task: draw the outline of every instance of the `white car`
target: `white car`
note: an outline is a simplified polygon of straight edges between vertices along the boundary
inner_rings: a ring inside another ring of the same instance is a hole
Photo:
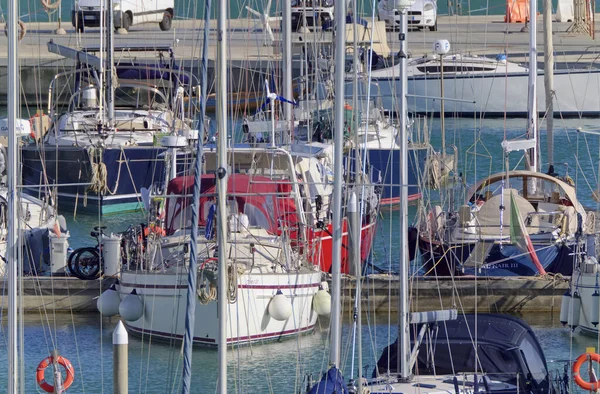
[[[409,9],[407,13],[408,27],[414,27],[421,29],[428,27],[430,31],[437,31],[437,5],[436,0],[417,0]],[[400,25],[400,12],[396,6],[396,0],[378,0],[378,17],[380,21],[385,21],[388,28],[398,28]]]
[[[144,23],[153,22],[158,23],[161,30],[166,31],[170,30],[174,13],[174,0],[155,0],[149,1],[127,0],[113,0],[114,28],[123,28],[127,31],[133,25]],[[78,32],[83,32],[86,27],[100,27],[100,13],[104,0],[74,0],[72,7],[72,24]]]

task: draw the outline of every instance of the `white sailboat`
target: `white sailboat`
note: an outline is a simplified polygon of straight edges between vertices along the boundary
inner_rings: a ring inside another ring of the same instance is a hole
[[[99,300],[98,308],[105,317],[119,313],[131,332],[162,340],[182,339],[186,331],[185,316],[186,304],[177,301],[189,296],[188,273],[197,277],[199,284],[195,295],[195,319],[189,340],[201,345],[216,346],[218,341],[225,341],[228,345],[280,339],[311,331],[315,325],[318,314],[313,308],[313,298],[320,296],[321,270],[307,259],[310,251],[306,242],[305,214],[294,161],[287,150],[274,147],[256,148],[227,148],[228,129],[226,119],[226,37],[219,42],[218,106],[217,119],[219,139],[216,152],[204,149],[202,173],[210,175],[196,176],[200,194],[195,202],[188,197],[194,182],[191,177],[174,178],[169,185],[163,226],[158,223],[144,241],[145,251],[123,261],[118,292],[123,297],[121,302],[115,290],[108,290]],[[191,232],[197,225],[204,234],[193,247],[188,249]],[[190,251],[194,252],[200,262],[196,272],[189,272]],[[224,29],[225,6],[219,14],[219,29]],[[134,244],[137,239],[137,232],[125,237],[127,243]],[[212,231],[216,221],[217,239]],[[217,299],[217,289],[224,295]],[[198,212],[191,216],[194,205]],[[224,315],[228,323],[223,325]]]

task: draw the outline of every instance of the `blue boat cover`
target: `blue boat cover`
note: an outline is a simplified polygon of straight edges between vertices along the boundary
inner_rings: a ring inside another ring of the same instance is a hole
[[[312,387],[308,394],[349,394],[348,390],[341,372],[335,367],[331,367],[327,372],[323,374],[322,380]]]

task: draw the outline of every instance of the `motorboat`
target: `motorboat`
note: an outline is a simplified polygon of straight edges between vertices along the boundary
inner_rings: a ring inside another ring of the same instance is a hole
[[[426,56],[412,58],[407,61],[408,85],[407,108],[412,113],[440,115],[443,97],[444,116],[527,117],[528,78],[529,67],[510,61],[504,53],[493,57],[464,54],[450,54],[446,55],[428,54]],[[600,100],[590,86],[597,86],[600,81],[600,68],[580,69],[567,68],[554,70],[554,88],[555,92],[554,115],[565,117],[596,116],[600,115]],[[371,76],[373,81],[379,84],[384,108],[392,112],[398,107],[395,92],[399,91],[398,80],[400,73],[398,62],[391,58],[384,59],[375,54]],[[542,118],[546,113],[543,69],[537,72],[537,111]]]

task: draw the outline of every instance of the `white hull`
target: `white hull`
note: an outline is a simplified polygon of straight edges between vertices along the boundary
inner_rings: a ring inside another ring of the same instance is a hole
[[[304,270],[300,273],[276,273],[246,274],[238,276],[237,295],[236,301],[228,304],[227,331],[227,343],[246,343],[267,340],[277,340],[313,330],[318,316],[312,309],[312,301],[321,281],[320,271]],[[122,299],[135,288],[144,305],[144,311],[141,319],[125,322],[131,332],[165,340],[180,339],[184,337],[187,289],[187,272],[176,274],[122,272],[119,292]],[[218,331],[217,300],[202,304],[196,296],[195,328],[193,337],[194,343],[209,346],[216,346]],[[268,304],[279,289],[292,303],[292,314],[286,321],[277,321],[268,314]]]
[[[468,74],[444,76],[445,116],[455,115],[470,116],[474,114],[490,117],[504,116],[519,117],[527,115],[528,73],[516,73],[507,75],[501,74],[490,74],[483,76],[468,75]],[[597,93],[600,82],[600,70],[556,71],[553,79],[556,95],[554,103],[555,116],[600,116],[600,97]],[[408,110],[417,113],[439,113],[441,104],[441,89],[439,76],[420,75],[408,78]],[[372,78],[380,87],[384,108],[393,111],[398,105],[393,93],[400,91],[399,79],[383,76]],[[538,73],[537,89],[539,114],[543,116],[546,111],[543,73]],[[466,100],[471,102],[450,101],[452,100]],[[433,97],[438,99],[425,98]]]
[[[579,271],[574,271],[572,278],[571,293],[573,294],[575,288],[581,299],[581,304],[579,316],[579,330],[583,333],[595,335],[599,334],[600,324],[594,326],[591,322],[592,308],[593,303],[592,300],[592,296],[597,288],[597,272],[583,273]]]

